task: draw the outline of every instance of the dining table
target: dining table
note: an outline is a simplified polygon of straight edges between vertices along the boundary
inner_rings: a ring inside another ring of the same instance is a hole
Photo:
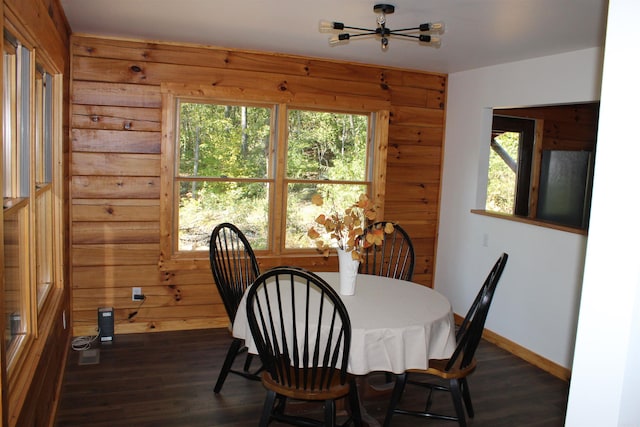
[[[441,359],[450,357],[456,346],[454,317],[451,305],[447,298],[435,290],[417,283],[375,275],[357,274],[354,295],[340,295],[349,315],[352,331],[347,371],[351,374],[362,378],[358,385],[365,384],[367,374],[382,372],[399,374],[411,369],[427,370],[429,359]],[[233,325],[233,336],[244,340],[249,353],[257,354],[257,349],[251,335],[246,313],[246,293],[239,305]],[[318,276],[339,292],[339,272],[315,272]],[[370,419],[367,424],[373,425],[377,424]]]

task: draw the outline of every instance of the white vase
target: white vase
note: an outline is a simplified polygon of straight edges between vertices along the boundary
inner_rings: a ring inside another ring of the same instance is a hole
[[[340,295],[354,295],[355,291],[355,286],[359,265],[359,261],[353,259],[351,253],[338,248],[337,250],[339,261],[339,273]]]

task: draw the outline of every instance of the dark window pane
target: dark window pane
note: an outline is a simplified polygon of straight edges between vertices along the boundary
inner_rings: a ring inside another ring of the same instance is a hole
[[[591,191],[590,184],[592,152],[582,151],[572,151],[544,150],[542,154],[540,181],[540,189],[538,201],[538,218],[574,227],[585,228],[588,220],[587,215]]]

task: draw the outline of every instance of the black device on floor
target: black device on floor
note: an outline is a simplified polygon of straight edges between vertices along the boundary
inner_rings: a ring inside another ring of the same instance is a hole
[[[100,342],[109,344],[113,342],[114,334],[114,325],[113,308],[109,307],[98,308],[98,322],[99,334]]]

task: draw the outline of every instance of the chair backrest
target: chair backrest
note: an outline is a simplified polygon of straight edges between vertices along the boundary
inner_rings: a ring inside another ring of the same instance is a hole
[[[223,223],[216,226],[211,235],[209,247],[209,254],[210,264],[214,280],[231,322],[234,321],[238,306],[247,287],[251,285],[260,273],[258,264],[254,253],[246,237],[235,225],[228,223]]]
[[[394,227],[394,231],[389,234],[385,234],[381,245],[375,245],[371,246],[364,251],[364,259],[360,266],[360,273],[381,276],[411,281],[413,277],[415,262],[415,258],[414,247],[408,234],[400,225],[393,223]],[[375,229],[384,228],[387,222],[381,221],[370,225],[365,230],[364,237]]]
[[[464,368],[472,362],[483,332],[485,323],[494,294],[499,280],[506,265],[508,258],[508,254],[503,253],[498,259],[489,273],[459,328],[456,334],[457,346],[445,369],[449,370],[456,364],[458,358],[462,358],[459,367]]]
[[[294,267],[277,267],[266,272],[259,276],[247,293],[247,317],[251,332],[260,357],[266,370],[274,381],[283,386],[300,390],[309,390],[320,391],[329,389],[332,383],[345,384],[347,376],[347,367],[351,338],[351,325],[347,311],[340,297],[323,279],[312,273],[303,269]]]

